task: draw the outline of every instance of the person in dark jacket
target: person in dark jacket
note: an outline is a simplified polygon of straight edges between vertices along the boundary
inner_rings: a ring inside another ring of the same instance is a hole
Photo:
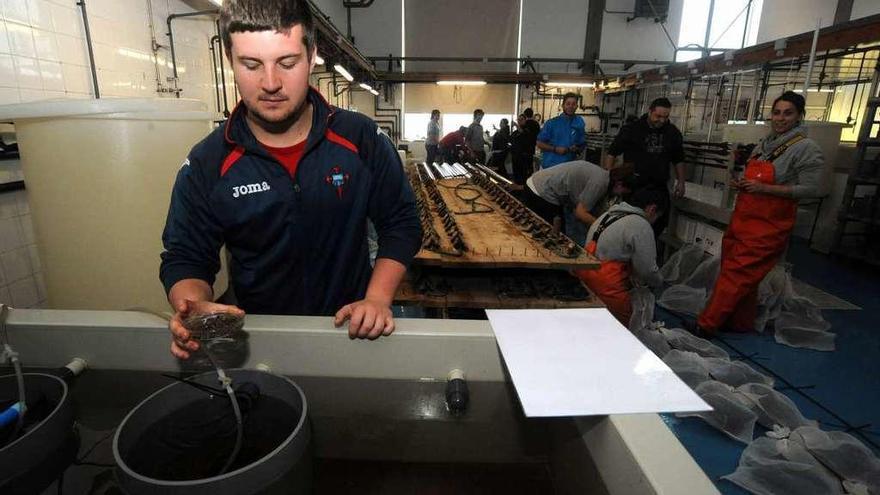
[[[517,185],[525,185],[525,182],[534,170],[534,157],[537,137],[540,132],[540,127],[537,122],[533,119],[534,115],[532,108],[526,108],[517,120],[517,124],[519,131],[512,139],[512,144],[511,153],[514,181]]]
[[[676,198],[684,197],[685,191],[685,174],[683,140],[682,135],[675,125],[668,122],[672,103],[666,98],[661,97],[653,100],[649,106],[649,112],[633,123],[628,123],[622,127],[609,148],[604,165],[608,170],[613,167],[617,156],[623,154],[625,162],[634,164],[637,183],[641,186],[654,186],[668,191],[669,171],[672,165],[675,165],[676,177],[673,190]],[[656,236],[660,235],[668,223],[668,211],[653,224]]]
[[[175,313],[170,324],[173,355],[185,359],[200,346],[182,323],[189,315],[215,312],[279,314],[334,315],[337,327],[348,320],[350,338],[378,338],[395,330],[390,306],[398,285],[421,243],[421,231],[413,194],[393,145],[368,117],[331,107],[307,82],[316,58],[315,31],[309,4],[302,0],[225,0],[220,15],[221,35],[242,99],[227,122],[194,147],[177,175],[165,228],[160,275]],[[231,256],[230,277],[240,308],[213,303],[212,283],[220,266],[219,253],[224,244]],[[370,265],[367,240],[368,218],[378,231],[378,255],[373,269]]]
[[[500,123],[500,127],[495,133],[492,138],[492,151],[489,159],[487,165],[496,170],[503,175],[508,175],[505,168],[505,163],[511,143],[510,144],[511,133],[508,119],[501,119]]]

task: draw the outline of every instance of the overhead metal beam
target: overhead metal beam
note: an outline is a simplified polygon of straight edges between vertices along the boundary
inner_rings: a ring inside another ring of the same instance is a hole
[[[769,62],[800,57],[810,52],[813,38],[813,30],[786,38],[786,48],[777,52],[773,41],[756,45],[735,51],[731,60],[725,60],[725,53],[689,62],[677,63],[641,72],[641,82],[648,83],[687,78],[695,75],[716,74],[761,66]],[[880,41],[880,14],[879,14],[827,27],[820,30],[816,48],[817,52],[844,49],[861,44]],[[629,74],[621,79],[621,89],[637,86],[640,82],[636,74]],[[688,65],[693,63],[693,71]]]
[[[580,58],[569,58],[547,57],[536,58],[532,57],[458,57],[436,56],[408,56],[404,57],[396,56],[371,56],[366,58],[373,62],[388,61],[433,62],[485,62],[489,63],[502,62],[547,62],[570,63],[580,63],[585,61]]]
[[[838,24],[849,21],[851,17],[853,4],[853,0],[838,0],[833,24]]]
[[[433,83],[444,80],[483,81],[490,83],[526,84],[542,82],[551,79],[552,76],[533,73],[479,72],[462,73],[458,72],[408,72],[404,73],[394,72],[379,72],[376,80],[391,83]],[[589,82],[593,79],[586,79],[582,76],[575,74],[567,74],[563,75],[557,75],[559,80]]]
[[[398,62],[402,61],[421,62],[445,62],[490,63],[509,62],[532,63],[574,63],[583,64],[588,62],[588,60],[577,58],[543,57],[452,57],[428,56],[385,56],[371,56],[366,58],[372,62]],[[628,59],[596,59],[591,60],[596,63],[634,64],[662,65],[672,63],[672,60],[650,60]]]
[[[584,62],[581,68],[582,74],[596,75],[596,61],[600,54],[601,36],[603,21],[603,16],[606,4],[606,0],[589,0],[584,51],[583,56]]]

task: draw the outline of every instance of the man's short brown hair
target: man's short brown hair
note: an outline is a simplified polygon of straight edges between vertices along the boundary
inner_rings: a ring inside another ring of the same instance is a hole
[[[302,41],[307,50],[307,56],[310,61],[316,41],[315,27],[311,9],[307,0],[224,0],[220,13],[220,35],[228,55],[231,51],[231,33],[265,31],[288,32],[294,25],[302,25],[303,37]]]

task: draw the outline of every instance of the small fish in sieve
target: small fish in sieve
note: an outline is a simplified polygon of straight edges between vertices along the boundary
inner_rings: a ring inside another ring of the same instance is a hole
[[[202,342],[232,341],[238,333],[242,331],[244,323],[244,317],[225,312],[202,314],[192,315],[183,321],[184,326],[192,333],[192,337]]]

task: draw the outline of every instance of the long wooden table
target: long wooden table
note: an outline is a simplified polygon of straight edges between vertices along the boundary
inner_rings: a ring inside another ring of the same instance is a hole
[[[397,304],[412,304],[428,308],[537,309],[603,307],[602,302],[568,271],[578,269],[595,269],[600,264],[597,260],[567,238],[551,232],[551,226],[525,207],[499,185],[499,181],[478,167],[456,166],[456,176],[449,176],[449,168],[409,165],[408,174],[416,196],[425,235],[423,245],[395,298]]]

